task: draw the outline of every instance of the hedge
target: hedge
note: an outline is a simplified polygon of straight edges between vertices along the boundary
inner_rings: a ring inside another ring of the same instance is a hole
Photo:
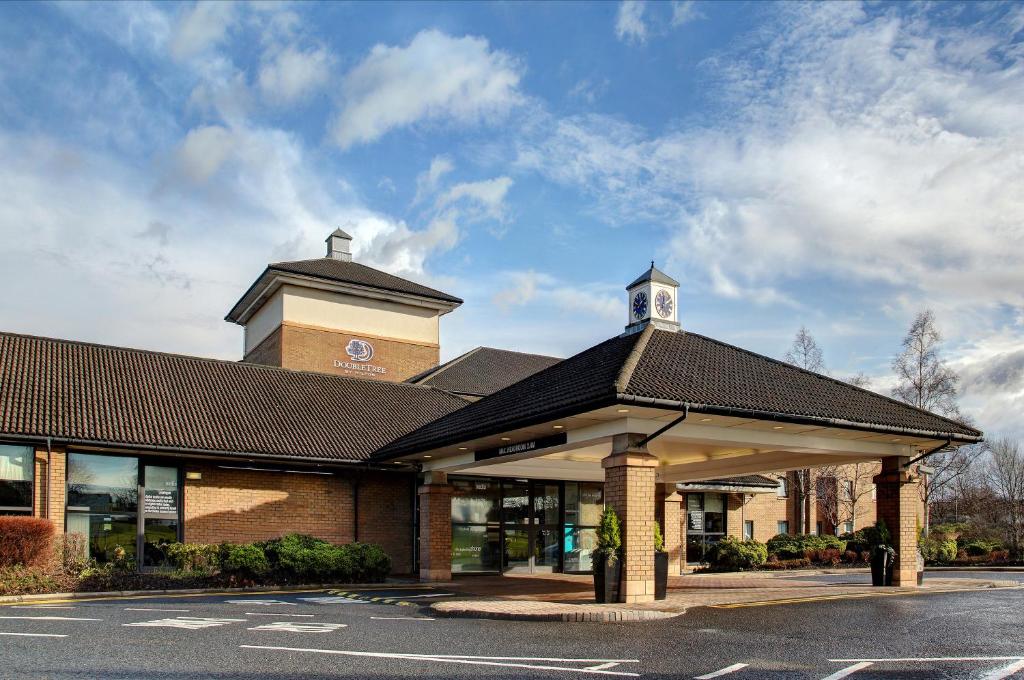
[[[742,540],[727,535],[711,547],[706,556],[707,560],[711,566],[728,569],[750,569],[762,566],[766,563],[768,556],[768,549],[764,544],[752,539]]]
[[[31,567],[40,566],[51,559],[54,530],[53,525],[49,520],[30,517],[0,516],[0,568],[19,566]]]
[[[777,556],[780,560],[805,558],[814,560],[819,556],[821,551],[834,550],[841,556],[846,549],[847,542],[831,535],[815,535],[811,534],[803,535],[778,534],[767,541],[768,554]]]

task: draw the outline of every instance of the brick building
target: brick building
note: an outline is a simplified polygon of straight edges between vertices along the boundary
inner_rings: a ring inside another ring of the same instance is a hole
[[[301,531],[335,542],[379,542],[394,559],[395,571],[437,581],[454,573],[589,571],[600,510],[610,504],[623,519],[624,599],[642,601],[652,598],[653,525],[660,523],[674,569],[699,558],[709,544],[728,534],[764,540],[783,530],[833,531],[887,519],[901,555],[914,555],[918,509],[916,461],[934,450],[980,440],[982,433],[956,422],[680,328],[676,282],[653,266],[629,286],[626,331],[565,360],[483,347],[440,365],[440,318],[462,304],[455,296],[353,262],[348,235],[339,230],[329,236],[327,257],[268,265],[225,317],[244,328],[243,360],[232,362],[0,332],[0,513],[33,514],[87,537],[90,557],[106,561],[118,545],[136,556],[142,569],[161,568],[163,542],[253,541]],[[817,491],[799,513],[793,489],[798,470],[812,470]],[[915,565],[902,561],[896,576],[900,583],[913,583]]]

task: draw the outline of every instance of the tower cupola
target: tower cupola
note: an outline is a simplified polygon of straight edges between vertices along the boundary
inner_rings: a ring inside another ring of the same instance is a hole
[[[653,260],[649,269],[626,288],[628,295],[627,301],[628,305],[626,333],[638,332],[651,323],[659,329],[679,331],[677,296],[679,283],[655,267]]]

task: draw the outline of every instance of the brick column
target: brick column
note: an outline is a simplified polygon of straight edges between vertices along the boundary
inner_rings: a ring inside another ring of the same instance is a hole
[[[918,510],[920,506],[918,481],[902,468],[910,461],[908,457],[893,456],[882,459],[882,469],[880,474],[874,477],[874,482],[877,486],[877,497],[876,508],[877,518],[884,521],[892,536],[893,546],[897,552],[896,562],[893,576],[893,586],[916,587],[917,583],[918,553],[917,538]]]
[[[615,435],[612,453],[601,462],[605,472],[605,503],[614,509],[620,519],[622,538],[622,577],[619,597],[620,601],[628,603],[652,602],[654,598],[654,555],[653,526],[655,519],[655,476],[658,460],[644,448],[635,446],[643,435]]]
[[[686,561],[682,555],[681,534],[682,525],[680,516],[682,496],[677,490],[675,483],[656,484],[655,504],[656,518],[661,527],[664,540],[664,549],[669,555],[669,575],[677,575],[681,573],[681,560]]]
[[[54,525],[55,534],[61,534],[65,533],[66,485],[66,468],[67,454],[63,448],[54,447],[51,451],[50,458],[50,468],[47,472],[49,477],[50,489],[50,497],[46,499],[46,515]]]
[[[424,484],[418,488],[420,511],[420,533],[419,556],[421,581],[451,581],[452,536],[451,526],[451,503],[452,487],[447,484],[446,473],[428,472]]]

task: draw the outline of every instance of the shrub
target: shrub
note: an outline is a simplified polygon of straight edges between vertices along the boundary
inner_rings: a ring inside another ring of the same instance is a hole
[[[210,573],[217,570],[221,565],[221,549],[219,545],[180,543],[172,543],[167,545],[165,551],[168,561],[175,569],[187,573]]]
[[[59,581],[39,567],[28,567],[21,565],[0,567],[0,596],[59,592],[63,589]]]
[[[767,545],[768,553],[777,555],[781,559],[796,559],[805,558],[816,562],[821,561],[825,551],[835,551],[841,555],[847,544],[841,539],[831,535],[801,535],[779,534],[768,541]],[[827,552],[827,560],[831,561],[834,556],[832,552]]]
[[[859,552],[852,550],[846,550],[843,554],[843,561],[850,563],[856,563],[859,559]]]
[[[664,552],[664,539],[659,522],[655,521],[653,527],[653,533],[654,547],[655,551],[659,553]]]
[[[775,561],[769,560],[761,567],[769,570],[780,570],[806,568],[810,566],[810,561],[805,558],[798,558],[800,559],[774,560]]]
[[[0,568],[19,565],[30,567],[44,565],[51,557],[53,534],[53,525],[49,520],[29,517],[0,516]]]
[[[957,556],[957,545],[955,540],[946,540],[941,541],[936,552],[936,560],[942,562],[946,563],[954,561]]]
[[[379,545],[356,543],[346,546],[352,554],[354,568],[351,578],[352,582],[383,582],[390,573],[392,565],[391,559]]]
[[[788,534],[777,534],[767,541],[766,547],[769,553],[778,557],[780,560],[803,557],[803,546],[796,536]]]
[[[358,543],[336,546],[314,537],[298,534],[291,534],[262,544],[271,568],[287,579],[309,582],[381,582],[391,573],[391,558],[377,545]]]
[[[617,557],[621,546],[621,536],[619,519],[613,508],[606,505],[602,513],[597,531],[597,546],[594,552],[606,559],[613,559]]]
[[[221,547],[222,563],[222,568],[225,573],[250,578],[255,578],[267,572],[269,568],[267,557],[261,548],[253,544],[226,544]]]
[[[87,539],[81,533],[72,533],[54,536],[53,562],[49,571],[69,577],[77,577],[88,565]]]
[[[993,550],[1000,546],[996,543],[989,541],[978,539],[968,543],[963,547],[968,556],[974,557],[987,556],[991,554]]]
[[[727,535],[713,545],[707,554],[707,560],[712,566],[730,569],[749,569],[762,566],[766,563],[768,555],[767,546],[755,540],[741,540]]]

